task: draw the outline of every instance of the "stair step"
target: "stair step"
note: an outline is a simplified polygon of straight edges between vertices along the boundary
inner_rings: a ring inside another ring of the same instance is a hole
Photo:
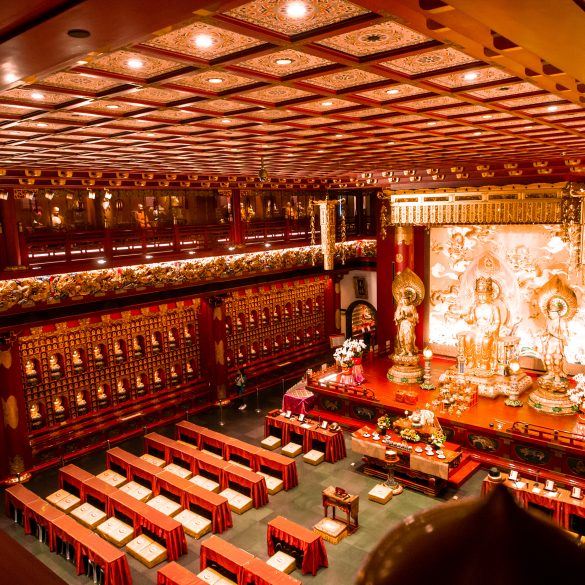
[[[481,467],[481,464],[468,457],[464,456],[463,461],[452,475],[451,474],[448,481],[452,486],[458,487],[464,483],[474,472]]]

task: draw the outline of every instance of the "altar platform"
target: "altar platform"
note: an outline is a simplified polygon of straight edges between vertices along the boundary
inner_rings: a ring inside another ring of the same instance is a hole
[[[585,486],[585,425],[579,424],[577,416],[555,416],[539,412],[527,405],[529,393],[537,387],[533,385],[521,397],[525,404],[519,408],[505,406],[503,395],[494,399],[479,397],[476,404],[458,416],[439,407],[435,412],[449,441],[459,444],[470,460],[486,467],[497,465],[504,469],[517,468],[529,476],[545,475],[565,484]],[[334,420],[355,431],[365,423],[375,424],[378,417],[386,413],[393,417],[404,416],[404,411],[426,408],[438,395],[438,390],[422,390],[417,384],[405,385],[388,381],[386,375],[391,363],[386,355],[364,359],[365,382],[360,386],[347,388],[335,383],[322,382],[323,374],[316,371],[306,385],[316,396],[312,414],[330,421]],[[455,362],[450,358],[434,357],[431,365],[432,381],[437,386],[439,376]],[[409,404],[396,399],[397,391],[406,389],[417,396],[416,403]],[[460,478],[465,478],[468,470],[462,465]]]

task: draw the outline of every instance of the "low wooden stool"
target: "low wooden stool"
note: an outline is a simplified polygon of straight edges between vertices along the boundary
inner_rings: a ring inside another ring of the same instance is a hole
[[[134,536],[134,531],[133,527],[126,524],[114,517],[111,517],[97,527],[97,532],[104,538],[116,546],[121,547],[123,546],[132,540]]]
[[[109,469],[108,469],[97,475],[97,477],[106,483],[114,487],[119,488],[127,482],[127,478]]]
[[[212,530],[212,524],[211,520],[189,510],[184,509],[175,516],[174,519],[183,525],[185,533],[197,539],[200,538]]]
[[[189,470],[183,467],[173,463],[172,463],[164,467],[164,470],[184,479],[190,479],[192,476],[192,472]]]
[[[150,454],[147,453],[140,456],[141,459],[156,466],[161,468],[165,466],[165,460],[154,456]]]
[[[194,475],[189,481],[194,484],[202,488],[212,492],[218,493],[220,488],[220,484],[210,479],[200,475]]]
[[[142,502],[146,502],[152,495],[152,490],[133,481],[127,483],[119,489],[136,499]]]
[[[392,491],[390,487],[384,484],[378,484],[368,492],[368,499],[381,504],[385,504],[392,499]]]
[[[147,502],[147,505],[167,516],[172,517],[179,513],[183,509],[180,504],[162,495],[158,495],[153,498]]]
[[[314,465],[318,465],[324,461],[324,453],[317,450],[311,450],[303,455],[303,460],[307,463]]]
[[[271,435],[261,440],[261,446],[268,450],[274,450],[281,447],[282,443],[281,439],[277,437]]]
[[[223,496],[228,499],[228,505],[232,511],[238,514],[242,514],[251,509],[253,504],[252,499],[239,492],[230,488],[228,488],[219,493]]]
[[[61,489],[47,496],[46,500],[50,503],[64,512],[68,513],[75,508],[78,507],[81,502],[80,498],[70,493],[63,489]]]
[[[283,447],[281,451],[282,455],[288,456],[289,457],[294,458],[302,453],[302,446],[293,442],[289,442],[288,444]]]
[[[127,544],[126,548],[127,552],[142,563],[149,568],[152,568],[161,562],[167,559],[167,549],[144,534],[141,534]]]
[[[263,472],[257,472],[257,474],[262,476],[265,478],[267,489],[269,495],[274,495],[283,489],[284,484],[282,480],[278,478],[274,477]]]
[[[291,556],[281,551],[278,551],[266,561],[267,564],[280,571],[284,573],[289,574],[296,569],[296,560]]]
[[[71,516],[83,525],[92,530],[93,530],[104,521],[107,517],[106,513],[86,502],[71,511]]]

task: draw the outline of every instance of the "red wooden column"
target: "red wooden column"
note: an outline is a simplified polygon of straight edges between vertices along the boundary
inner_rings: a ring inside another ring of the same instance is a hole
[[[6,266],[13,268],[23,267],[26,263],[25,258],[26,256],[21,249],[20,234],[19,232],[20,228],[17,221],[14,194],[10,192],[7,200],[0,200],[0,221],[4,233],[5,251]]]
[[[422,351],[425,341],[429,337],[426,333],[428,328],[428,312],[430,292],[430,287],[429,278],[430,274],[429,269],[430,230],[423,226],[414,226],[413,231],[413,250],[414,254],[412,270],[420,277],[424,284],[425,288],[425,297],[422,303],[418,306],[419,320],[416,329],[416,333],[417,347]]]
[[[25,401],[18,346],[18,342],[9,340],[6,344],[0,347],[0,419],[1,423],[0,436],[0,483],[29,479],[29,474],[27,470],[32,466],[32,457],[28,437],[28,413]]]
[[[233,189],[231,197],[232,219],[231,231],[230,238],[233,244],[237,246],[243,244],[244,239],[242,219],[241,216],[241,195],[239,189]]]
[[[211,389],[219,400],[226,397],[228,389],[228,369],[225,358],[227,345],[225,321],[225,306],[223,296],[201,298],[200,327],[201,366],[204,377],[209,381]]]

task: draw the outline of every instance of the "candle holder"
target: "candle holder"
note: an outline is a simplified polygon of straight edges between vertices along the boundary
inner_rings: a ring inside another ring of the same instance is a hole
[[[430,391],[435,389],[435,387],[432,383],[431,378],[431,361],[433,354],[432,350],[428,346],[423,350],[424,366],[423,383],[419,385],[421,389],[428,390]]]
[[[518,384],[518,378],[517,374],[520,369],[520,364],[516,361],[512,361],[509,365],[509,369],[511,373],[511,378],[510,393],[509,397],[504,401],[505,405],[512,407],[523,407],[523,402],[519,399]]]

